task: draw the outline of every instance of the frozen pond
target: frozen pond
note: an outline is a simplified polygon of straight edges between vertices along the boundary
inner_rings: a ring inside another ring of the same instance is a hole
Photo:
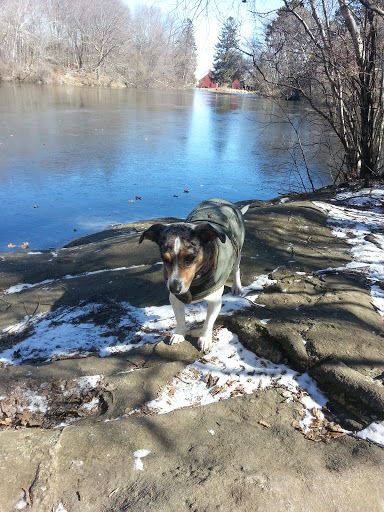
[[[272,198],[291,189],[297,190],[301,185],[291,152],[281,149],[295,139],[292,127],[280,118],[280,105],[259,97],[231,95],[200,91],[165,91],[25,85],[3,84],[0,88],[0,195],[1,212],[0,252],[20,250],[19,246],[25,242],[33,249],[58,247],[70,239],[106,228],[114,224],[167,216],[185,216],[201,200],[212,197],[219,197],[234,201]],[[326,159],[320,152],[309,161],[316,187],[330,183]],[[307,110],[304,105],[284,102],[295,125],[306,128],[303,116]],[[302,168],[302,178],[308,183]]]

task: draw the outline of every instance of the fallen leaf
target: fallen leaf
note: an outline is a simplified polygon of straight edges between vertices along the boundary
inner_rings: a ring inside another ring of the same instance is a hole
[[[25,495],[25,500],[28,506],[32,505],[31,504],[31,500],[30,496],[29,489],[25,487],[23,487],[22,490],[24,491]]]
[[[303,431],[303,430],[298,421],[299,420],[293,420],[292,422],[292,426],[297,430]]]
[[[348,434],[345,432],[329,432],[328,435],[331,439],[337,439],[337,438],[346,436]]]
[[[213,396],[214,396],[221,393],[225,391],[225,389],[221,386],[217,386],[217,385],[212,389],[211,394]]]
[[[271,428],[271,425],[267,422],[263,420],[260,420],[258,423],[262,426],[267,428],[267,429]]]
[[[240,385],[239,385],[231,392],[230,397],[232,398],[238,395],[239,394],[245,394],[245,392],[244,388]]]
[[[216,385],[219,379],[219,377],[214,377],[209,373],[208,373],[205,378],[204,380],[207,386],[207,388],[210,388]]]
[[[313,416],[318,420],[321,421],[322,419],[322,415],[318,410],[316,407],[313,407],[312,411],[311,411]]]

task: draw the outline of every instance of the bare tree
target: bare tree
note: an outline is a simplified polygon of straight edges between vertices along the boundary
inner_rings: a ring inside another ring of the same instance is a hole
[[[189,18],[180,28],[180,33],[176,36],[175,51],[175,71],[177,79],[181,81],[184,85],[195,83],[195,72],[197,64],[196,47],[193,23]]]
[[[177,73],[182,59],[185,67],[183,83],[191,83],[196,66],[194,40],[190,39],[191,50],[190,57],[186,58],[188,50],[186,40],[181,57],[181,36],[183,29],[174,16],[166,15],[158,8],[138,7],[133,16],[123,0],[28,0],[0,0],[0,78],[11,80],[60,80],[67,74],[84,83],[110,83],[115,78],[129,86],[147,87],[160,86],[174,86],[180,83]]]
[[[347,176],[363,178],[367,185],[371,177],[381,175],[383,170],[382,157],[382,147],[384,132],[384,109],[383,68],[384,49],[383,32],[383,19],[357,1],[348,3],[344,0],[315,2],[314,0],[284,2],[283,17],[280,22],[284,27],[284,36],[272,41],[267,39],[269,46],[258,60],[254,54],[254,64],[266,81],[282,89],[293,90],[307,99],[313,108],[331,128],[343,146],[345,155],[344,160]],[[289,67],[289,62],[294,63],[293,67]],[[270,74],[273,65],[274,74]]]

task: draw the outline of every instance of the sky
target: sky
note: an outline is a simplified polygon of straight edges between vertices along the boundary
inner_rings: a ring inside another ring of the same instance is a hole
[[[166,12],[177,12],[184,18],[191,18],[194,23],[196,44],[197,46],[197,66],[196,77],[199,79],[206,75],[212,67],[215,44],[217,43],[224,21],[231,15],[241,24],[239,32],[241,39],[246,39],[251,35],[254,30],[255,25],[251,11],[264,12],[272,12],[282,6],[282,0],[249,0],[245,4],[240,0],[221,0],[219,5],[216,0],[207,0],[202,2],[199,0],[123,0],[133,11],[137,7],[144,5],[150,6],[154,5],[159,7]],[[201,6],[197,10],[193,7],[197,5]]]

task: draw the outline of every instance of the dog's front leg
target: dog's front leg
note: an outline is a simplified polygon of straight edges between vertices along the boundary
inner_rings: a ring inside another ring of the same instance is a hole
[[[240,269],[241,253],[239,253],[238,257],[233,270],[233,279],[232,290],[231,288],[232,295],[240,295],[242,291],[242,287],[240,273]]]
[[[207,303],[207,315],[198,341],[198,345],[201,351],[206,354],[211,350],[213,330],[214,324],[220,312],[222,305],[222,295],[224,290],[224,286],[218,290],[207,297],[205,299]]]
[[[175,315],[176,321],[176,329],[175,333],[171,335],[170,341],[170,345],[175,344],[183,342],[185,339],[186,330],[184,304],[180,301],[170,292],[169,299],[171,304]]]

